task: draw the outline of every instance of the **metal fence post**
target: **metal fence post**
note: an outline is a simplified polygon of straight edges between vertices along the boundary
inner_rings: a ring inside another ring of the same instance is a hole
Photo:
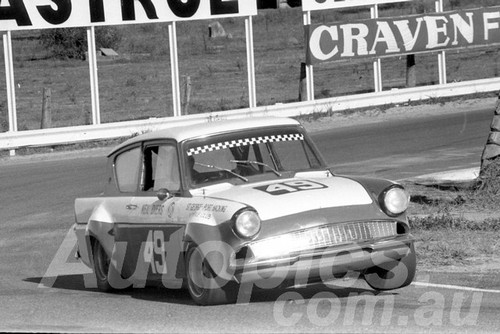
[[[182,112],[180,89],[179,71],[178,60],[177,33],[176,35],[176,22],[169,22],[168,25],[169,39],[170,55],[171,69],[172,89],[173,109],[173,113],[174,117],[181,116]]]
[[[374,80],[374,84],[375,92],[381,92],[383,89],[382,83],[381,64],[381,59],[377,58],[373,63]],[[379,17],[378,10],[378,5],[376,4],[370,8],[371,18],[375,19]]]
[[[9,131],[14,132],[18,132],[17,121],[16,100],[15,91],[14,70],[13,63],[12,44],[12,40],[11,31],[7,31],[3,33],[3,38],[4,56],[6,75],[6,85],[7,91],[8,109]],[[10,156],[15,156],[15,150],[10,150]]]
[[[306,97],[307,96],[306,100],[309,101],[314,101],[315,97],[314,96],[314,80],[313,65],[309,64],[306,64],[306,71],[307,93]],[[311,13],[312,12],[308,11],[303,13],[303,22],[304,26],[309,25],[311,25]]]
[[[245,18],[246,43],[247,53],[247,66],[248,78],[249,100],[249,108],[254,108],[257,106],[256,95],[255,70],[254,52],[253,33],[253,29],[252,16]]]
[[[441,51],[438,55],[438,60],[439,80],[439,84],[446,84],[447,82],[446,61],[446,53],[445,51]],[[435,8],[436,12],[442,12],[444,11],[443,0],[436,0],[435,3]]]
[[[99,93],[98,74],[96,54],[95,32],[95,28],[92,26],[87,28],[88,57],[89,64],[89,68],[92,105],[92,124],[100,124],[100,114]]]

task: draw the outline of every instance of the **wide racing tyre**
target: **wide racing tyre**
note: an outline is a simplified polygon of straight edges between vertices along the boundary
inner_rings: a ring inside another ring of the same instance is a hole
[[[414,246],[412,243],[409,253],[404,257],[399,260],[391,261],[369,269],[364,274],[364,278],[369,286],[376,290],[389,290],[401,288],[411,284],[415,276],[416,268],[416,258]]]
[[[113,290],[113,289],[109,282],[109,274],[110,262],[111,262],[109,257],[100,243],[96,240],[93,244],[92,251],[93,249],[93,256],[94,272],[96,276],[97,286],[100,291],[108,292]]]
[[[216,275],[197,246],[190,246],[186,255],[186,268],[187,284],[188,290],[193,300],[200,305],[212,305],[234,303],[237,298],[239,285],[235,282],[226,280]]]

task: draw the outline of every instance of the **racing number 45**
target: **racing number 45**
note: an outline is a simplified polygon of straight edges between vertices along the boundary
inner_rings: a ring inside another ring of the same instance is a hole
[[[164,233],[162,230],[150,230],[147,237],[145,245],[144,254],[144,262],[150,262],[153,275],[154,274],[167,274],[167,262],[165,242]]]

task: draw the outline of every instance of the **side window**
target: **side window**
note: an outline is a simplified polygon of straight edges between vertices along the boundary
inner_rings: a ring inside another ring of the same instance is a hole
[[[138,182],[139,170],[140,152],[141,154],[140,148],[136,148],[125,152],[117,156],[115,160],[115,169],[118,187],[121,192],[135,192],[137,188]]]
[[[316,156],[311,149],[311,147],[305,142],[303,142],[303,145],[306,152],[306,155],[312,168],[318,168],[322,165],[321,164]]]
[[[141,189],[143,191],[156,191],[162,188],[166,188],[171,192],[175,192],[180,190],[180,179],[179,166],[176,148],[172,145],[155,145],[151,146],[147,146],[144,152],[144,156]]]
[[[283,142],[273,143],[276,151],[279,156],[279,158],[281,165],[284,170],[297,170],[306,169],[310,168],[310,164],[304,151],[304,148],[301,144],[301,142],[295,141],[290,141],[288,142]]]

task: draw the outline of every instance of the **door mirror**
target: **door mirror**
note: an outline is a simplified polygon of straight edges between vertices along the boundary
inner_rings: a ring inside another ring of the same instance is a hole
[[[171,197],[172,197],[169,191],[165,188],[158,189],[157,196],[160,201],[162,201]]]

